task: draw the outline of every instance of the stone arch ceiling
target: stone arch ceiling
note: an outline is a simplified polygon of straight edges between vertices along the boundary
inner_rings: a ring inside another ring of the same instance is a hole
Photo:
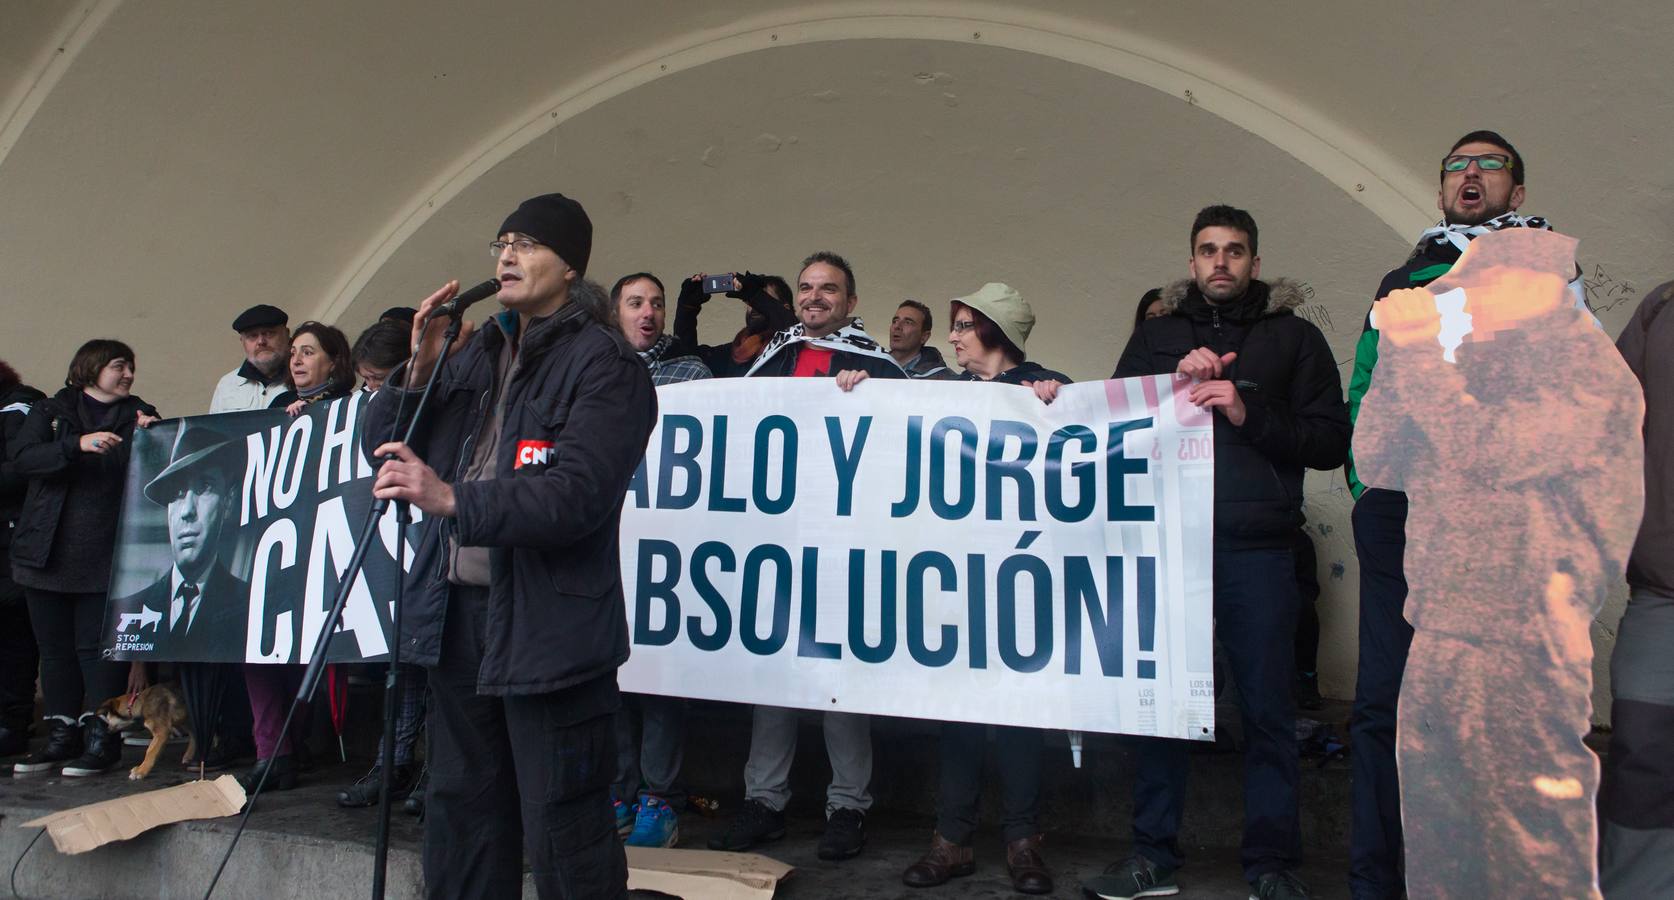
[[[1082,38],[1165,62],[1202,65],[1361,152],[1370,148],[1393,194],[1422,209],[1436,147],[1478,123],[1501,127],[1523,146],[1535,173],[1529,204],[1584,240],[1582,253],[1615,281],[1641,288],[1658,275],[1674,210],[1668,147],[1674,144],[1674,91],[1665,75],[1666,35],[1674,32],[1674,7],[1651,0],[1622,2],[1596,18],[1565,2],[1523,4],[1514,16],[1465,17],[1449,2],[1391,4],[1345,16],[1341,5],[1293,0],[1264,4],[1103,2],[802,4],[778,2],[573,4],[557,13],[549,3],[517,0],[483,8],[431,2],[243,4],[25,0],[0,6],[0,244],[7,307],[55,312],[26,346],[4,351],[36,381],[51,383],[77,338],[101,328],[162,349],[181,332],[225,338],[226,308],[269,300],[301,314],[347,309],[344,326],[361,324],[345,285],[373,283],[383,267],[356,273],[435,190],[555,96],[576,95],[614,73],[676,50],[773,29],[841,34],[845,21],[913,17]],[[143,388],[174,411],[201,407],[201,386],[228,361],[193,353],[165,369],[147,368]],[[1317,251],[1359,262],[1362,280],[1377,276],[1407,241],[1396,226],[1381,247],[1359,258],[1314,228]],[[1014,90],[1015,105],[1065,100],[1051,79]],[[1153,125],[1126,114],[1108,125],[1114,136]],[[720,114],[737,84],[697,101]],[[1220,102],[1213,117],[1237,117],[1238,102]],[[849,60],[836,60],[832,77],[852,76]],[[637,89],[608,102],[631,110]]]
[[[352,334],[388,305],[413,302],[444,278],[486,275],[481,245],[518,198],[556,188],[583,198],[599,226],[594,277],[647,266],[670,278],[699,268],[750,267],[783,272],[815,245],[849,253],[859,272],[863,313],[878,321],[902,295],[941,302],[990,278],[1012,281],[1036,306],[1041,322],[1029,350],[1080,379],[1108,375],[1139,291],[1183,271],[1182,233],[1194,208],[1219,199],[1251,207],[1263,227],[1264,272],[1303,278],[1315,292],[1311,312],[1345,360],[1370,290],[1432,214],[1434,161],[1452,138],[1473,127],[1498,127],[1519,144],[1533,171],[1527,207],[1579,237],[1606,327],[1617,331],[1638,293],[1672,273],[1667,238],[1674,219],[1674,87],[1666,72],[1674,5],[1627,0],[1592,18],[1574,3],[1541,2],[1476,17],[1438,0],[1360,7],[1296,0],[1236,5],[1218,2],[808,3],[771,2],[562,4],[510,0],[492,5],[304,0],[283,4],[23,0],[0,4],[0,300],[9,322],[0,353],[40,386],[55,385],[75,344],[96,333],[123,336],[139,350],[140,392],[174,414],[202,411],[213,379],[238,361],[227,323],[236,310],[259,301],[334,319]],[[1310,482],[1311,513],[1335,530],[1320,555],[1345,562],[1324,603],[1354,582],[1352,547],[1333,475]],[[1352,677],[1352,606],[1325,612],[1327,689]],[[705,319],[706,338],[721,339],[737,320],[719,305]]]

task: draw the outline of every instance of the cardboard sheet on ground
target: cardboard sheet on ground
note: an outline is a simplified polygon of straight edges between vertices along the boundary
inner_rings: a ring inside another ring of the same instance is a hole
[[[72,855],[82,853],[111,842],[130,839],[158,826],[191,820],[224,817],[237,813],[243,806],[246,794],[233,775],[225,775],[210,781],[198,781],[64,810],[23,823],[22,827],[45,827],[59,852]]]
[[[1405,615],[1415,629],[1400,690],[1396,739],[1409,895],[1426,898],[1533,897],[1597,898],[1596,758],[1581,740],[1589,728],[1593,650],[1588,629],[1610,587],[1621,581],[1644,506],[1641,394],[1637,380],[1591,317],[1571,304],[1566,282],[1575,274],[1574,238],[1519,227],[1475,239],[1451,270],[1424,289],[1398,290],[1375,304],[1379,360],[1355,427],[1356,468],[1366,485],[1407,492]]]
[[[779,882],[794,870],[791,866],[758,854],[674,849],[626,847],[629,870],[628,886],[630,890],[651,890],[690,900],[765,900],[772,897]]]

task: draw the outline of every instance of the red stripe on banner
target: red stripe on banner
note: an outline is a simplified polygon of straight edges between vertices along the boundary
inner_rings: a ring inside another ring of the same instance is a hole
[[[1158,384],[1158,376],[1145,378],[1141,382],[1141,387],[1147,413],[1154,417],[1158,415],[1160,411]]]
[[[1119,421],[1127,421],[1130,406],[1126,379],[1111,379],[1104,382],[1108,405],[1113,418]]]

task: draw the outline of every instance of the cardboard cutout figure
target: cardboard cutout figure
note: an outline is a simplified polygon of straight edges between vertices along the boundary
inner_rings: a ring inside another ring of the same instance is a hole
[[[1355,460],[1365,484],[1407,492],[1410,502],[1405,569],[1410,588],[1405,614],[1416,630],[1400,694],[1397,733],[1408,894],[1414,898],[1597,897],[1595,798],[1599,765],[1582,741],[1590,720],[1592,646],[1588,627],[1610,587],[1621,580],[1643,509],[1642,400],[1637,381],[1602,332],[1572,303],[1565,284],[1574,273],[1574,238],[1517,228],[1474,240],[1450,273],[1423,289],[1399,290],[1375,304],[1373,318],[1383,337],[1377,379],[1365,397],[1354,437]]]

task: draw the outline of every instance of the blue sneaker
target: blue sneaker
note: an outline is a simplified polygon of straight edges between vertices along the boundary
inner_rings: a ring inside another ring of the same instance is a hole
[[[631,806],[623,801],[612,796],[612,804],[618,837],[625,838],[635,830],[637,804]]]
[[[639,803],[637,816],[626,842],[627,846],[669,848],[675,846],[678,840],[678,816],[675,810],[664,801],[654,796],[647,796]]]

